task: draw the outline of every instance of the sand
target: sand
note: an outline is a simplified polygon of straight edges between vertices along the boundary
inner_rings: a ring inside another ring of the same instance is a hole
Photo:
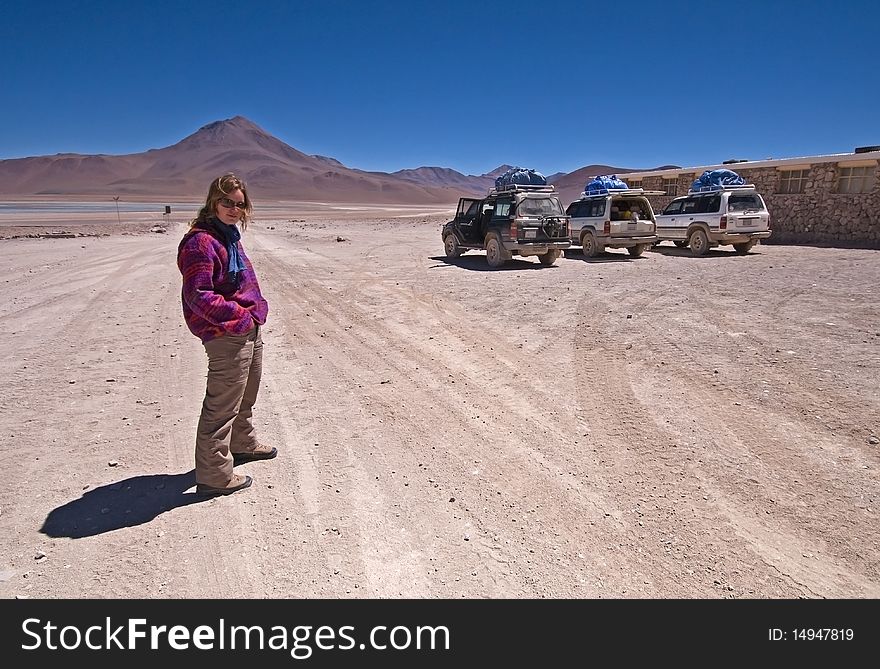
[[[206,369],[204,350],[182,323],[175,252],[186,218],[165,221],[160,213],[117,225],[115,212],[78,223],[71,217],[17,226],[36,234],[58,229],[83,235],[45,239],[8,234],[15,221],[6,220],[0,250],[5,286],[0,440],[7,476],[0,492],[0,597],[505,598],[875,598],[879,596],[880,339],[878,251],[761,245],[742,258],[727,247],[700,259],[666,244],[636,260],[620,250],[589,261],[576,252],[545,269],[532,257],[490,272],[480,252],[451,262],[442,257],[442,208],[345,208],[314,204],[267,206],[243,236],[269,303],[263,385],[254,414],[262,439],[280,449],[279,458],[238,468],[256,479],[248,491],[206,501],[194,496],[193,446]]]

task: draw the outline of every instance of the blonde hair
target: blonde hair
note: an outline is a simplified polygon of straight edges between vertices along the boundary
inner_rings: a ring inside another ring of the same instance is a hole
[[[211,181],[208,191],[205,204],[199,211],[195,219],[190,222],[190,227],[206,222],[216,216],[218,203],[230,193],[238,188],[244,195],[245,208],[239,210],[239,220],[242,230],[246,229],[249,217],[252,212],[252,203],[249,197],[245,183],[233,173],[228,173]]]

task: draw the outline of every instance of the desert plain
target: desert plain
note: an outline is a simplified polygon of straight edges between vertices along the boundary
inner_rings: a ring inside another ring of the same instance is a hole
[[[620,249],[589,260],[574,250],[547,269],[530,257],[490,271],[481,252],[446,260],[439,232],[452,207],[259,203],[243,239],[269,303],[262,388],[254,414],[262,440],[279,448],[279,458],[238,468],[256,479],[250,490],[207,500],[194,495],[194,434],[205,383],[205,350],[183,325],[175,252],[190,213],[175,204],[174,214],[115,212],[0,215],[0,255],[4,288],[0,445],[5,466],[0,495],[0,598],[880,598],[880,251],[762,244],[743,257],[724,246],[699,259],[666,243],[636,260]]]

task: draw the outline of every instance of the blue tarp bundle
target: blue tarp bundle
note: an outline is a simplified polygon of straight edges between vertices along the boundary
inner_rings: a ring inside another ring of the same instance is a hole
[[[609,190],[623,190],[628,189],[628,185],[623,181],[618,179],[616,175],[601,175],[595,177],[586,184],[584,191],[588,194],[597,194],[605,192]]]
[[[727,169],[717,169],[715,170],[707,170],[697,179],[692,183],[691,190],[696,191],[703,189],[707,189],[718,188],[722,186],[728,186],[745,185],[744,179],[734,171]]]
[[[495,179],[495,186],[499,189],[512,184],[527,185],[546,185],[546,179],[544,175],[532,169],[527,169],[518,167],[514,167]]]

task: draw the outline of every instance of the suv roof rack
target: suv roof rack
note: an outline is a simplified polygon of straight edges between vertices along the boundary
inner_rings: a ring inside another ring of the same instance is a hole
[[[578,198],[583,199],[587,197],[600,196],[604,196],[610,194],[637,195],[666,195],[665,191],[647,191],[641,188],[613,189],[602,188],[592,192],[583,191]]]
[[[544,185],[520,184],[508,184],[497,188],[494,187],[489,189],[489,194],[505,192],[527,191],[538,192],[557,192],[554,186],[550,184]]]
[[[688,191],[688,195],[710,194],[722,191],[744,190],[749,189],[755,190],[756,188],[755,184],[744,184],[740,185],[721,185],[703,186],[696,189],[691,189]]]

